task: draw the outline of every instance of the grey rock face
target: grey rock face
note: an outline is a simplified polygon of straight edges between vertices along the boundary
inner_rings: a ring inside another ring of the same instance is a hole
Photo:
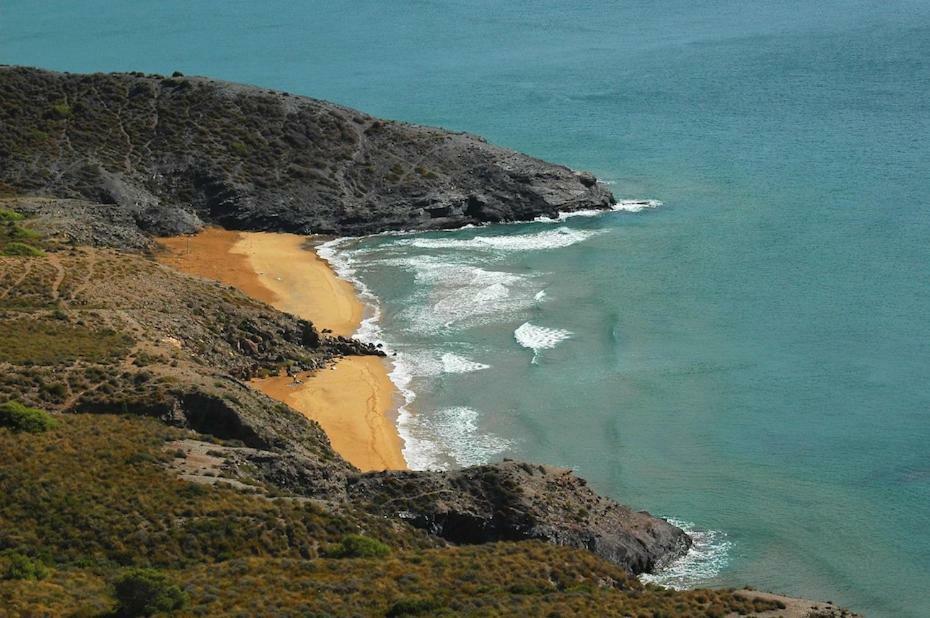
[[[0,106],[9,113],[0,144],[0,182],[15,193],[78,198],[117,205],[144,230],[158,235],[192,232],[204,222],[215,222],[230,228],[355,235],[387,230],[449,228],[471,223],[526,220],[560,211],[610,208],[615,199],[593,176],[489,144],[478,136],[410,124],[380,120],[354,110],[318,100],[201,78],[166,78],[136,74],[66,74],[15,67],[0,67]]]

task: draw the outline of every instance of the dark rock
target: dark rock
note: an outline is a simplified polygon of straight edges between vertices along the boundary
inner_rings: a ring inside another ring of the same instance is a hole
[[[388,472],[363,475],[348,484],[348,496],[387,516],[397,517],[455,543],[478,543],[506,540],[542,539],[552,543],[587,549],[635,573],[653,571],[686,552],[692,540],[680,529],[645,512],[636,512],[592,491],[583,480],[565,469],[508,461],[498,464],[473,467],[451,472]]]

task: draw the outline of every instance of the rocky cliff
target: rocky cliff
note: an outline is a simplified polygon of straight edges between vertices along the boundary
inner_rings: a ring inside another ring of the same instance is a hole
[[[324,101],[209,79],[132,74],[68,74],[18,67],[0,67],[0,181],[9,192],[77,198],[108,204],[128,214],[144,230],[159,234],[189,233],[206,221],[237,229],[356,235],[388,230],[456,227],[470,223],[524,220],[561,211],[610,208],[615,199],[590,175],[489,144],[478,136],[384,120]]]

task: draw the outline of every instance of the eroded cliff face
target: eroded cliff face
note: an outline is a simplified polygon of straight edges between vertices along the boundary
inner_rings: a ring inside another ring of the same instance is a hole
[[[524,220],[561,211],[610,208],[615,199],[593,176],[492,145],[474,135],[378,119],[354,110],[310,98],[201,78],[146,76],[139,74],[67,74],[15,67],[0,67],[0,182],[21,193],[77,198],[108,204],[128,214],[144,230],[162,235],[191,232],[207,221],[238,229],[357,235],[388,230],[446,228],[472,223]]]

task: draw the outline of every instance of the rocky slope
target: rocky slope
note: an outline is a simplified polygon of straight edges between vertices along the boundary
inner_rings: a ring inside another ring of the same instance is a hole
[[[361,112],[314,99],[202,78],[147,76],[140,74],[66,74],[26,68],[0,67],[0,180],[10,192],[77,198],[113,205],[147,231],[166,235],[193,231],[206,220],[231,228],[353,235],[389,230],[455,227],[470,223],[524,220],[561,211],[610,208],[614,197],[589,175],[489,144],[478,136],[374,118]]]

